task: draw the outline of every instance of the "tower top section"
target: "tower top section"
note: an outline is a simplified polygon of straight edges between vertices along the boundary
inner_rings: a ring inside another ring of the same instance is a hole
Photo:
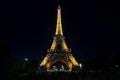
[[[59,4],[57,9],[61,10],[60,6]]]
[[[61,10],[60,5],[58,5],[57,12],[57,19],[56,30],[55,35],[63,35],[62,25],[61,14]]]

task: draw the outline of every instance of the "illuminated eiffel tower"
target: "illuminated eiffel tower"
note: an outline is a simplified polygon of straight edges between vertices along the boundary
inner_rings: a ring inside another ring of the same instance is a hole
[[[47,50],[47,54],[48,53],[41,63],[40,62],[40,66],[44,66],[47,70],[52,69],[52,65],[57,62],[59,61],[60,62],[64,63],[67,67],[69,71],[73,71],[71,70],[75,67],[79,67],[79,64],[78,63],[72,55],[71,53],[71,49],[68,48],[65,41],[65,36],[64,38],[62,27],[61,14],[61,10],[60,6],[58,6],[57,13],[57,22],[55,36],[53,38],[53,42],[50,49]]]

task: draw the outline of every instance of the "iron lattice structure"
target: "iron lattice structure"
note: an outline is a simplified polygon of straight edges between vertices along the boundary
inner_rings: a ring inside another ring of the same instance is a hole
[[[66,63],[64,64],[68,67],[69,71],[72,71],[72,68],[76,66],[78,67],[79,65],[75,58],[73,57],[71,53],[71,49],[68,48],[66,44],[64,35],[63,34],[62,25],[61,14],[61,10],[60,6],[58,6],[57,13],[57,23],[56,27],[55,36],[53,37],[53,41],[50,49],[47,50],[47,54],[48,53],[40,64],[40,66],[43,66],[47,68],[47,70],[51,69],[51,67],[55,62],[60,61],[64,63]]]

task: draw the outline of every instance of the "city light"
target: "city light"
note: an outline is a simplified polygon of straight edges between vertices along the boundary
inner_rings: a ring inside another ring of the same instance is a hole
[[[28,58],[23,59],[26,61],[28,61]]]
[[[81,70],[82,67],[82,64],[79,64]]]
[[[114,65],[117,67],[119,67],[119,65]]]

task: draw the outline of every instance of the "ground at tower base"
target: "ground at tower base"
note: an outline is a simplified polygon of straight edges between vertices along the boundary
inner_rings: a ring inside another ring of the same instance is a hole
[[[1,80],[120,80],[120,72],[110,71],[101,71],[97,70],[99,71],[88,71],[74,72],[33,72],[35,71],[31,72],[28,72],[20,74],[17,73],[13,74],[14,73],[10,74],[12,76],[7,77],[5,76],[7,75],[1,76],[5,78],[0,79]]]

